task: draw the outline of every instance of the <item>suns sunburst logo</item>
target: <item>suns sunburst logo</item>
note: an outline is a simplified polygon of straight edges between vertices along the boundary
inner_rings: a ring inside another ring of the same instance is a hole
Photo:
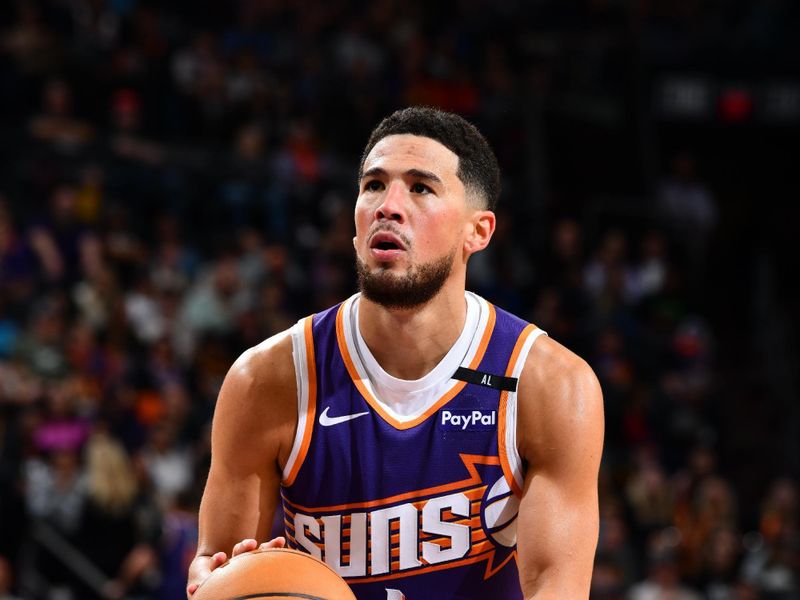
[[[379,581],[482,562],[486,563],[484,578],[490,577],[515,556],[516,520],[519,503],[502,474],[499,458],[460,454],[468,477],[453,483],[363,503],[324,507],[306,507],[291,503],[284,497],[285,524],[289,546],[306,551],[327,563],[351,584],[361,581]]]

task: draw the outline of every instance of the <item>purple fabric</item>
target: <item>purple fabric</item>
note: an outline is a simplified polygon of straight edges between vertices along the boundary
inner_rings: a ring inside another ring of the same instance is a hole
[[[308,551],[294,534],[306,537],[306,544],[315,543],[323,560],[347,566],[356,543],[351,539],[351,524],[367,512],[366,576],[345,576],[359,600],[386,600],[391,589],[398,590],[408,599],[425,598],[452,599],[521,598],[513,546],[509,548],[493,540],[485,515],[489,492],[504,477],[498,459],[498,390],[469,383],[454,398],[413,428],[401,430],[386,422],[366,401],[351,380],[338,347],[335,323],[338,306],[314,317],[313,330],[317,376],[316,416],[309,450],[293,484],[282,489],[289,546]],[[527,323],[497,308],[495,327],[478,371],[504,375],[515,344]],[[398,531],[400,519],[392,519],[390,547],[396,554],[383,569],[375,564],[376,538],[385,522],[376,520],[375,512],[385,509],[391,512],[405,510],[408,524],[417,519],[416,531],[403,530],[406,541],[405,567]],[[324,548],[326,517],[337,519],[341,517],[341,544],[350,543],[349,551],[342,545],[341,558],[328,556]],[[452,559],[424,565],[422,547],[427,540],[443,548],[465,549]],[[369,412],[364,416],[323,428],[318,419],[327,407],[331,416]],[[461,522],[460,544],[437,528],[442,522]],[[465,502],[462,495],[469,499],[469,516],[455,517],[446,509],[453,503]],[[475,423],[468,422],[463,429],[452,426],[452,415],[470,416],[479,415]],[[494,503],[511,495],[506,488],[505,494],[495,494]],[[465,541],[464,523],[470,527],[469,542]],[[438,512],[424,507],[431,501],[438,507]],[[448,410],[450,419],[443,419],[443,412]],[[309,529],[308,517],[316,521]],[[295,524],[304,530],[296,533]],[[319,538],[313,534],[319,526]]]

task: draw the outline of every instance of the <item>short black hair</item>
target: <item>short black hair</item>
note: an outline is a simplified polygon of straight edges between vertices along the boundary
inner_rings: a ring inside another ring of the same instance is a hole
[[[359,180],[362,175],[365,161],[368,155],[378,142],[387,136],[407,134],[430,138],[439,142],[456,154],[459,160],[457,175],[469,191],[476,193],[482,200],[483,208],[494,210],[500,194],[500,172],[495,154],[484,137],[474,125],[459,115],[431,107],[415,106],[396,111],[381,121],[372,132],[361,157],[359,168]]]

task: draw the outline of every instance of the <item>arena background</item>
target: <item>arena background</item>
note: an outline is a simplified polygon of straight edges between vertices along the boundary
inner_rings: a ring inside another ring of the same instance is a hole
[[[353,293],[352,217],[358,156],[371,128],[391,110],[416,103],[455,110],[477,124],[496,149],[504,175],[497,234],[489,250],[472,260],[469,288],[536,323],[591,363],[603,383],[608,427],[601,481],[601,527],[592,598],[664,598],[771,599],[800,598],[799,463],[797,309],[798,135],[800,128],[800,6],[792,0],[464,0],[454,3],[248,0],[210,3],[131,0],[15,0],[0,7],[0,598],[63,600],[82,598],[181,599],[196,534],[196,510],[208,464],[208,428],[217,390],[229,364],[244,348]]]

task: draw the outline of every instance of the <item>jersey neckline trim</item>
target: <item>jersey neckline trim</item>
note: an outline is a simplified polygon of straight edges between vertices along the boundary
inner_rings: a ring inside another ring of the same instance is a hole
[[[400,430],[410,429],[421,423],[434,414],[466,386],[466,382],[453,380],[451,385],[443,395],[417,413],[403,416],[398,415],[376,397],[372,390],[363,365],[357,364],[358,358],[355,342],[346,325],[351,304],[357,296],[353,296],[339,307],[336,317],[336,335],[340,353],[349,376],[364,399],[388,424]],[[481,322],[478,327],[478,334],[482,325],[483,330],[477,347],[472,346],[460,365],[473,369],[480,365],[489,343],[495,325],[496,313],[494,306],[479,297],[475,296],[486,307],[485,316],[481,314]]]
[[[485,303],[480,301],[476,295],[466,292],[465,299],[467,308],[464,327],[456,340],[446,354],[432,370],[416,380],[407,380],[395,377],[384,370],[372,354],[363,338],[357,325],[360,305],[360,296],[356,295],[350,304],[349,314],[345,314],[345,330],[349,335],[347,341],[358,371],[368,377],[371,391],[385,406],[389,404],[375,391],[384,388],[393,392],[406,394],[423,392],[449,380],[460,364],[476,350],[476,341],[480,339],[481,331],[481,314],[486,312]],[[394,415],[402,420],[401,413]]]

